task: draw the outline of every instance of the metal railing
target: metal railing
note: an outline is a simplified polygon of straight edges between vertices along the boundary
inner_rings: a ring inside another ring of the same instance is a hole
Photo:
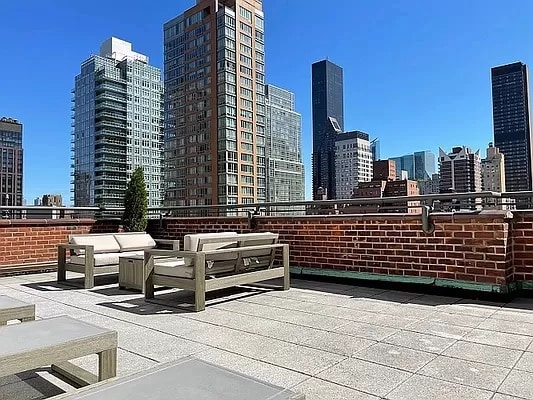
[[[374,198],[364,198],[287,202],[186,206],[173,206],[149,208],[148,213],[150,218],[177,217],[243,216],[251,218],[258,215],[267,216],[329,215],[371,213],[411,213],[421,215],[423,220],[436,212],[477,212],[484,209],[501,209],[505,210],[522,209],[533,209],[533,191],[504,193],[492,192],[453,193]],[[67,218],[93,218],[98,219],[121,218],[124,208],[120,207],[54,207],[32,206],[0,206],[0,212],[3,219],[36,218],[54,219]]]

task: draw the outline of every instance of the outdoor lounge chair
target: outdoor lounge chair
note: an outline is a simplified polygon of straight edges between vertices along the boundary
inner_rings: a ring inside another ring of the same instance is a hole
[[[35,305],[23,302],[5,295],[0,295],[0,325],[6,325],[8,321],[14,320],[18,320],[22,322],[28,321],[35,320]]]

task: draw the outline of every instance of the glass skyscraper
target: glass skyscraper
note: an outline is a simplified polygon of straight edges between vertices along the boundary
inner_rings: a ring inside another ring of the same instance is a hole
[[[524,63],[517,62],[511,64],[495,67],[491,69],[494,141],[494,145],[504,156],[506,189],[511,192],[516,191],[532,191],[533,176],[530,113],[528,77],[528,69]]]
[[[22,124],[17,120],[10,118],[2,117],[0,120],[0,205],[5,206],[23,206],[23,193],[22,189],[23,179],[23,159],[22,136]]]
[[[102,43],[99,55],[92,56],[81,64],[81,73],[75,78],[73,105],[73,133],[72,137],[73,167],[73,198],[75,206],[85,206],[122,207],[127,183],[136,167],[143,167],[147,187],[149,207],[160,207],[162,199],[162,142],[163,138],[162,123],[163,90],[160,69],[148,64],[148,57],[132,51],[132,44],[113,37]]]
[[[261,0],[197,0],[196,5],[170,21],[164,24],[165,110],[165,205],[247,204],[266,201],[266,113],[265,80],[264,19]]]
[[[326,59],[312,64],[312,112],[313,134],[312,172],[313,190],[313,197],[316,198],[326,191],[329,199],[335,198],[335,138],[338,132],[344,132],[343,89],[343,69]]]
[[[407,171],[407,178],[413,180],[425,180],[430,179],[432,175],[436,172],[436,159],[435,154],[430,151],[420,151],[412,154],[409,154],[398,157],[390,158],[391,160],[395,161],[396,165],[397,176],[401,178],[401,171]]]
[[[304,166],[302,162],[301,147],[302,124],[301,115],[295,111],[294,93],[272,85],[266,85],[266,106],[267,111],[266,140],[267,172],[267,202],[276,202],[302,201],[305,197]]]

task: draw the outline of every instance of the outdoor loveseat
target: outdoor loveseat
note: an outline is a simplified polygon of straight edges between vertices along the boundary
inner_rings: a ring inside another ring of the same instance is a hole
[[[129,232],[125,233],[114,233],[70,235],[68,244],[58,244],[58,281],[66,281],[66,270],[84,274],[84,288],[94,288],[94,275],[114,273],[118,272],[119,257],[143,256],[145,250],[155,249],[157,245],[164,245],[174,250],[179,250],[179,241],[171,240],[153,239],[149,234],[142,232]],[[67,259],[67,250],[69,254]]]
[[[184,251],[145,250],[145,298],[154,298],[154,285],[190,290],[195,292],[195,311],[205,310],[205,296],[206,292],[239,285],[259,282],[275,278],[283,277],[283,289],[288,290],[290,286],[289,255],[289,245],[278,243],[278,234],[266,233],[237,234],[233,231],[215,234],[206,234],[186,235],[184,239]],[[281,253],[281,263],[277,264],[276,253]]]

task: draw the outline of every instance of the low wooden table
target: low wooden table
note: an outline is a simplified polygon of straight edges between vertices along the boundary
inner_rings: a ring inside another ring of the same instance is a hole
[[[117,332],[103,328],[66,316],[61,316],[52,318],[33,321],[2,327],[0,331],[0,377],[11,375],[45,366],[52,365],[52,369],[70,380],[82,386],[105,380],[116,376]],[[69,360],[97,353],[98,359],[99,371],[97,376],[69,362]]]
[[[15,320],[19,320],[22,322],[35,320],[35,305],[23,302],[19,300],[4,295],[0,295],[0,325],[6,325],[8,321]]]
[[[71,399],[98,400],[102,399],[125,400],[164,399],[203,400],[304,400],[305,396],[234,371],[191,357],[187,357],[177,361],[162,365],[127,376],[82,389],[77,392],[64,394],[51,398],[55,400],[64,399]]]
[[[124,289],[135,289],[144,293],[144,286],[145,282],[144,277],[144,256],[127,256],[119,258],[119,288]]]

